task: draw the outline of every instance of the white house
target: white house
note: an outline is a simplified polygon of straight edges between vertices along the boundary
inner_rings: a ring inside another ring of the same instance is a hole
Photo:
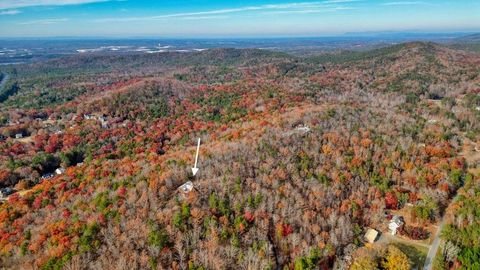
[[[15,135],[16,140],[17,139],[19,139],[23,138],[23,134],[21,133],[19,133]]]
[[[299,125],[296,128],[296,130],[303,133],[307,133],[311,131],[310,127],[307,125],[301,125],[303,124]]]
[[[192,182],[190,181],[189,181],[185,183],[178,188],[178,190],[185,194],[186,194],[193,190],[193,186],[194,187]]]
[[[403,218],[403,217],[395,215],[394,215],[390,221],[388,225],[389,230],[392,235],[395,235],[397,232],[398,228],[402,227],[404,223]]]
[[[57,168],[55,171],[55,172],[57,175],[61,175],[61,174],[65,173],[65,168]]]

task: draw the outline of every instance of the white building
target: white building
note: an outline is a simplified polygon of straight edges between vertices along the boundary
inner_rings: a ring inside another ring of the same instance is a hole
[[[311,131],[310,127],[307,125],[298,125],[296,128],[296,130],[303,133],[307,133]]]
[[[389,230],[392,235],[396,235],[398,228],[402,227],[404,223],[403,218],[403,217],[395,215],[396,216],[393,216],[388,225]]]
[[[369,243],[374,243],[378,235],[378,231],[377,231],[374,229],[369,228],[365,234],[364,237],[365,241],[367,241]]]
[[[57,168],[55,171],[55,172],[57,175],[61,175],[61,174],[65,173],[65,168]]]
[[[185,183],[178,188],[178,190],[185,194],[186,194],[193,190],[193,186],[194,187],[192,182],[190,181],[189,181]]]

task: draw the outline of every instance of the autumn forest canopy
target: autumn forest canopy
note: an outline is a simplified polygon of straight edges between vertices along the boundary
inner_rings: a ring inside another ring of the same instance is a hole
[[[368,50],[358,51],[298,54],[270,50],[214,48],[200,51],[178,52],[81,53],[22,64],[0,66],[0,268],[13,269],[383,269],[420,269],[431,259],[427,254],[439,236],[440,247],[434,256],[433,269],[479,269],[480,249],[480,55],[475,46],[449,46],[426,42],[411,42]],[[198,163],[200,170],[194,177],[192,171],[198,137],[202,142]],[[400,215],[403,221],[395,237],[390,234],[388,225]],[[369,228],[380,233],[374,243],[369,243],[365,236]],[[187,191],[178,188],[190,180],[194,187]]]

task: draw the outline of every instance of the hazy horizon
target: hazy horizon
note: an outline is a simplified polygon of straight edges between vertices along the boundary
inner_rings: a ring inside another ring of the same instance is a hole
[[[349,32],[325,35],[267,35],[229,35],[207,36],[187,36],[149,35],[105,35],[55,36],[0,36],[0,40],[85,40],[98,40],[102,39],[111,40],[163,40],[161,39],[170,40],[247,40],[290,39],[335,39],[374,38],[393,38],[406,37],[410,38],[419,37],[419,41],[423,38],[430,37],[434,39],[440,37],[449,38],[447,37],[453,38],[472,35],[480,33],[480,27],[478,30],[462,31],[416,31],[412,30],[398,31],[383,31],[353,32]]]

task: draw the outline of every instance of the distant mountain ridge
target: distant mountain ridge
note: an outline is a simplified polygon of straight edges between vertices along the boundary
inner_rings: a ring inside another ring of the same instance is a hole
[[[480,42],[480,33],[475,33],[477,34],[473,34],[461,37],[456,39],[456,41],[465,42]]]

